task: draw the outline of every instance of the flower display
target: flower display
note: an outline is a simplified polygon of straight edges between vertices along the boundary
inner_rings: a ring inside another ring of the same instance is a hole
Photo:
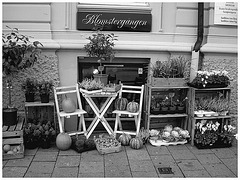
[[[198,148],[202,148],[206,147],[210,148],[211,147],[218,147],[231,146],[232,141],[234,137],[233,132],[236,128],[231,125],[224,125],[224,127],[222,131],[219,130],[220,123],[216,121],[215,123],[212,121],[207,122],[207,120],[202,120],[202,121],[195,124],[196,129],[194,140],[195,144]]]
[[[210,71],[212,72],[206,71],[197,71],[197,75],[191,83],[189,83],[189,85],[194,87],[201,88],[205,88],[215,86],[213,85],[220,87],[225,87],[229,85],[230,83],[231,78],[230,77],[228,74],[228,72],[224,70],[225,71]]]

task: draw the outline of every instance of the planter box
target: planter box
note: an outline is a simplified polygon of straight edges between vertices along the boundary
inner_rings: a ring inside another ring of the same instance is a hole
[[[159,78],[151,77],[150,84],[154,87],[180,87],[187,86],[186,83],[185,79],[183,78]]]
[[[194,84],[188,83],[189,86],[192,87],[199,89],[215,88],[224,88],[229,86],[225,84],[206,84],[206,86],[204,87],[200,84]]]
[[[8,126],[3,126],[2,128],[3,142],[2,140],[3,145],[5,145],[7,144],[11,146],[11,152],[15,147],[19,147],[19,150],[10,154],[3,152],[3,160],[13,159],[22,158],[24,157],[24,152],[23,135],[23,130],[24,118],[18,118],[18,122],[16,125]]]

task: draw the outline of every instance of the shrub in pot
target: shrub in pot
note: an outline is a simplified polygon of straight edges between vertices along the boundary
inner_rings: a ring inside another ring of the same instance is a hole
[[[38,85],[38,89],[40,96],[42,104],[43,103],[48,103],[49,101],[49,97],[50,93],[54,90],[52,90],[53,86],[53,82],[51,80],[49,81],[43,80],[39,82],[38,81],[37,87]]]
[[[19,33],[18,28],[11,28],[7,26],[7,28],[11,31],[7,33],[3,33],[2,38],[2,65],[3,81],[6,82],[8,90],[9,98],[9,102],[7,107],[3,109],[3,125],[13,125],[17,123],[17,110],[12,104],[11,98],[12,84],[12,79],[14,74],[24,69],[33,66],[36,61],[41,50],[40,50],[38,46],[43,44],[38,41],[30,42],[30,38],[27,36]]]
[[[37,88],[37,81],[33,79],[27,78],[22,84],[22,90],[23,90],[25,94],[26,102],[34,102],[35,92],[36,94]]]

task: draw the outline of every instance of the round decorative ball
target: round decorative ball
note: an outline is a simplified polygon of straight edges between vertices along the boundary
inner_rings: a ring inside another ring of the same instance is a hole
[[[59,133],[56,139],[56,145],[58,149],[63,150],[68,150],[70,147],[72,143],[72,140],[70,136],[66,133]]]

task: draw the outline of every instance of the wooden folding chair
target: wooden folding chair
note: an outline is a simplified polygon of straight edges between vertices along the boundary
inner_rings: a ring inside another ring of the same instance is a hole
[[[69,135],[82,134],[86,135],[86,129],[84,117],[84,113],[88,113],[82,109],[82,105],[80,96],[78,84],[75,85],[77,86],[70,86],[56,87],[52,88],[54,89],[54,95],[56,107],[57,112],[58,120],[60,131],[60,133],[65,132],[64,126],[64,122],[65,118],[70,118],[70,116],[72,116],[76,115],[80,118],[78,126],[78,130],[75,132],[67,132]],[[60,110],[59,103],[59,97],[68,94],[72,94],[75,93],[77,97],[77,107],[75,111],[76,112],[68,113],[67,113],[62,110]]]
[[[114,135],[116,136],[117,133],[124,133],[132,135],[138,135],[140,128],[141,118],[143,101],[144,85],[140,86],[134,86],[122,85],[121,89],[119,93],[119,98],[121,98],[124,92],[125,93],[134,95],[138,94],[140,95],[139,102],[136,103],[139,103],[139,108],[137,112],[133,113],[126,110],[122,111],[118,110],[115,110],[112,112],[116,114],[116,116],[114,130]],[[122,127],[121,119],[121,115],[127,115],[131,118],[129,119],[135,120],[135,125],[136,129],[135,131],[131,131],[123,130]],[[118,129],[119,127],[119,131]]]

